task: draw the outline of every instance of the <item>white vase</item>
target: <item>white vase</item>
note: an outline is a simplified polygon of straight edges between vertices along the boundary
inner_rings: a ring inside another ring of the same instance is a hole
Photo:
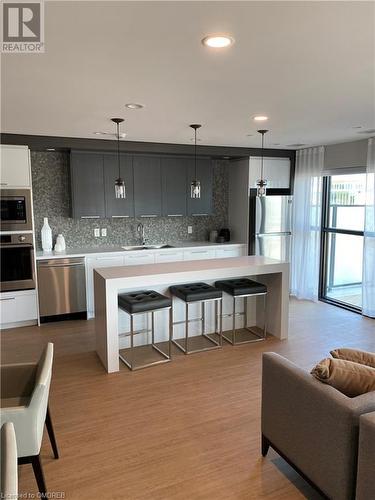
[[[58,235],[56,239],[55,249],[54,247],[55,252],[64,252],[66,249],[66,245],[64,236],[62,234],[58,234]]]
[[[46,252],[51,252],[52,250],[52,231],[48,223],[48,218],[44,217],[44,223],[41,231],[42,247],[43,251]]]

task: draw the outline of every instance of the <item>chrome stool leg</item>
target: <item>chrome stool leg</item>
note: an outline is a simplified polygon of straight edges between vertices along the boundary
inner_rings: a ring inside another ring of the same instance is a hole
[[[185,353],[189,352],[188,351],[188,346],[189,328],[188,329],[189,322],[189,305],[190,304],[186,303],[186,307],[185,322]]]
[[[236,298],[237,297],[233,296],[233,311],[232,322],[233,320],[232,327],[232,344],[234,345],[236,342],[236,321],[235,323],[236,317]]]
[[[134,364],[134,317],[132,314],[130,317],[131,339],[130,337],[131,345],[131,357],[130,355],[131,360],[130,365],[130,369],[133,370]]]
[[[266,339],[266,335],[267,331],[266,332],[267,320],[267,294],[264,294],[264,318],[263,335],[263,339]]]

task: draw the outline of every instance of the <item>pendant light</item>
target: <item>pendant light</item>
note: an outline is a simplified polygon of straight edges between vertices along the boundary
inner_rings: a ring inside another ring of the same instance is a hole
[[[201,184],[199,180],[197,178],[197,130],[202,126],[199,124],[191,124],[190,127],[195,130],[194,131],[194,159],[195,171],[194,178],[191,183],[190,188],[190,194],[191,198],[196,199],[202,198],[201,197]]]
[[[264,178],[264,135],[269,131],[267,130],[258,130],[258,131],[262,136],[262,143],[261,170],[261,174],[260,178],[257,182],[257,196],[260,197],[265,197],[266,195],[267,182]]]
[[[114,184],[115,191],[115,195],[116,199],[126,199],[126,190],[125,181],[121,178],[120,159],[120,132],[119,128],[124,119],[120,118],[113,118],[110,120],[116,124],[117,147],[118,167],[118,177],[115,181],[115,186]]]

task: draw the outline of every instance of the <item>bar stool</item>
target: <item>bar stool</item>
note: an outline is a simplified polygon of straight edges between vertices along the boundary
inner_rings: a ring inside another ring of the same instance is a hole
[[[119,354],[119,358],[123,361],[130,370],[136,370],[171,361],[172,314],[172,299],[151,290],[144,290],[121,294],[118,297],[118,302],[119,308],[127,313],[130,317],[130,333],[120,334],[119,337],[130,336],[130,360],[121,354]],[[149,333],[151,330],[151,347],[162,356],[162,359],[148,363],[141,364],[137,366],[135,365],[134,350],[134,335],[142,333]],[[155,323],[154,312],[169,310],[169,335],[167,347],[167,353],[163,352],[160,348],[155,345]],[[146,314],[151,312],[151,329],[134,330],[134,316],[141,314]]]
[[[174,322],[172,321],[172,325],[185,324],[185,339],[173,339],[173,330],[172,333],[172,342],[181,350],[186,354],[190,354],[220,348],[222,347],[222,292],[216,288],[205,283],[198,282],[188,284],[172,286],[168,288],[172,296],[176,297],[185,302],[185,320]],[[204,338],[208,340],[210,345],[194,349],[190,349],[189,342],[189,324],[193,322],[201,322],[201,333]],[[215,333],[219,336],[218,341],[206,334],[206,314],[205,307],[206,303],[215,301]],[[193,303],[201,303],[201,318],[189,319],[189,305]],[[218,315],[218,305],[221,307]],[[218,317],[219,319],[219,331],[218,328]]]
[[[233,345],[253,342],[265,340],[266,336],[266,307],[267,287],[264,285],[246,278],[223,280],[215,282],[215,287],[232,296],[233,300],[233,311],[232,313],[221,315],[224,317],[233,317],[232,330],[232,339],[225,334],[222,335],[224,339]],[[248,297],[263,296],[264,298],[264,322],[262,335],[252,328],[247,326],[247,315]],[[235,322],[237,316],[241,316],[245,315],[245,322],[244,329],[257,338],[252,338],[245,340],[237,341],[237,332]],[[236,300],[239,298],[245,298],[244,312],[236,312]]]

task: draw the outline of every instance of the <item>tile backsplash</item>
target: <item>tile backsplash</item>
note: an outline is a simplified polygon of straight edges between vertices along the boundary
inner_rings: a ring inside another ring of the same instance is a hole
[[[228,162],[224,160],[215,160],[214,165],[214,175],[213,196],[214,216],[173,218],[163,217],[155,219],[140,219],[118,220],[106,219],[96,220],[72,219],[70,215],[70,202],[69,153],[53,152],[31,152],[31,162],[35,227],[37,248],[41,250],[41,237],[40,233],[43,222],[43,217],[48,217],[55,239],[58,233],[62,233],[65,238],[67,247],[92,247],[124,244],[131,245],[140,243],[135,229],[140,221],[144,224],[146,239],[149,244],[188,240],[202,241],[208,239],[209,231],[227,227],[228,221]],[[94,228],[107,228],[107,237],[94,237]],[[187,229],[188,225],[193,226],[193,234],[188,234]]]

